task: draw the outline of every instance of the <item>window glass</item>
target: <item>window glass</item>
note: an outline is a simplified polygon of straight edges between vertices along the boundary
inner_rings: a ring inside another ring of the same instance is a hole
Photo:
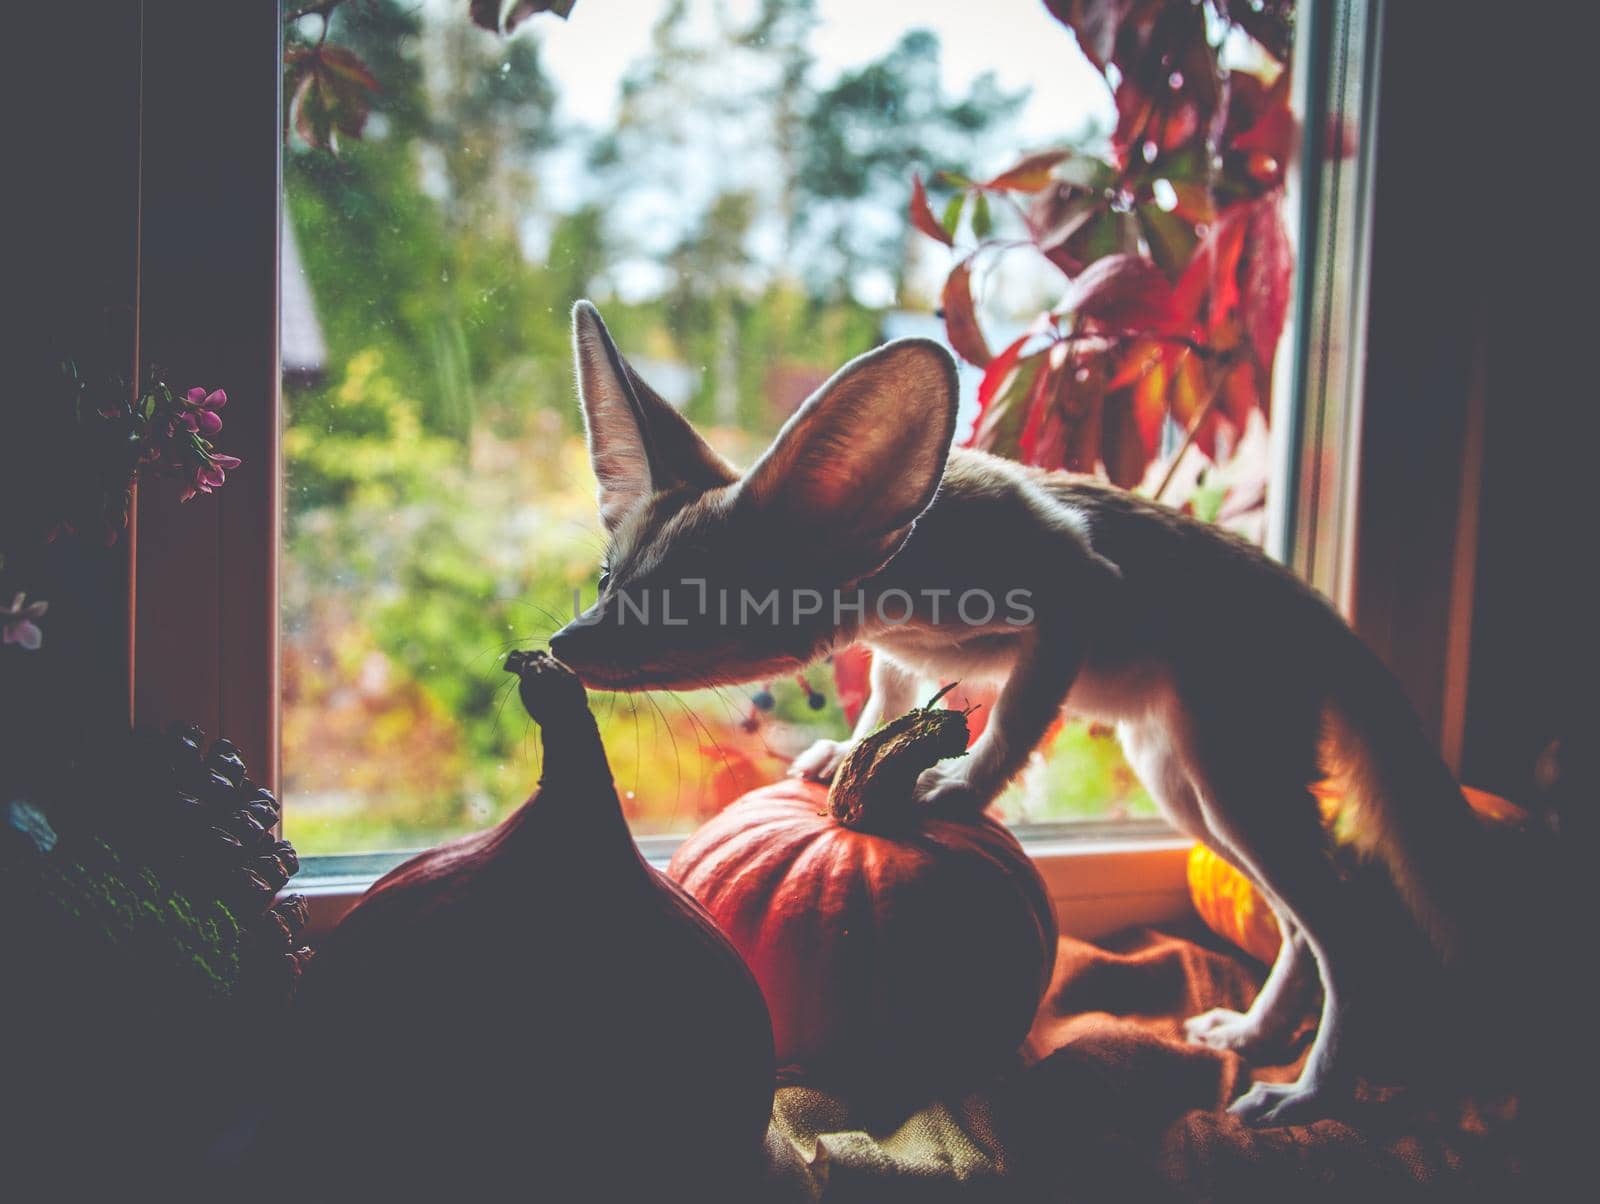
[[[1281,318],[1250,299],[1278,225],[1285,130],[1274,129],[1283,39],[1192,4],[1195,37],[1160,46],[1135,76],[1033,0],[866,5],[847,0],[579,0],[566,21],[540,13],[507,37],[475,27],[463,2],[374,0],[291,21],[287,45],[283,319],[285,493],[282,738],[287,830],[306,854],[417,848],[491,822],[524,799],[537,775],[537,741],[500,665],[507,649],[535,646],[594,596],[604,546],[576,398],[567,315],[577,298],[594,298],[630,362],[736,464],[749,464],[791,411],[842,362],[888,338],[915,333],[950,340],[963,355],[960,441],[1110,476],[1261,538],[1267,371]],[[593,696],[628,815],[640,835],[684,834],[744,790],[775,778],[816,737],[843,735],[865,684],[860,658],[842,655],[795,678],[701,691]],[[1001,806],[1017,824],[1153,815],[1109,731],[1062,724]],[[1153,273],[1140,294],[1186,311],[1182,320],[1135,318],[1081,289],[1114,253]],[[1284,19],[1283,5],[1234,5],[1259,22]],[[983,346],[965,328],[967,293]]]

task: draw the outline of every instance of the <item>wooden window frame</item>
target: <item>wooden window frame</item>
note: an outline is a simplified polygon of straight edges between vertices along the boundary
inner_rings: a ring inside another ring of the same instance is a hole
[[[222,492],[185,507],[167,484],[140,490],[135,521],[131,624],[134,713],[141,722],[189,719],[238,742],[259,781],[279,787],[278,559],[281,505],[278,277],[281,197],[282,19],[278,2],[220,6],[200,0],[143,4],[138,303],[142,355],[183,371],[185,380],[230,392],[222,448],[244,460]],[[1276,480],[1269,517],[1269,548],[1328,594],[1368,637],[1383,625],[1374,608],[1357,605],[1366,541],[1361,500],[1385,482],[1375,482],[1362,456],[1365,337],[1382,0],[1305,0],[1297,29],[1295,105],[1306,132],[1299,160],[1290,169],[1290,197],[1301,269],[1278,373],[1273,430]],[[1029,830],[1024,837],[1055,898],[1064,930],[1089,938],[1125,924],[1172,921],[1189,913],[1184,867],[1188,842],[1161,825],[1083,824]],[[309,894],[318,926],[331,923],[395,857],[312,858],[295,888]],[[1329,158],[1326,138],[1339,121],[1363,132],[1353,159]],[[1448,592],[1470,596],[1471,576],[1458,539],[1444,573]],[[1442,662],[1407,685],[1442,696],[1449,676]],[[642,841],[653,860],[664,859],[672,842]],[[215,658],[190,654],[194,646],[216,648]]]
[[[278,789],[278,559],[280,513],[278,291],[282,62],[282,20],[278,2],[218,4],[202,0],[152,0],[143,4],[137,290],[140,357],[182,374],[176,385],[226,389],[229,399],[219,448],[243,460],[220,493],[182,505],[174,481],[144,482],[133,519],[130,659],[135,722],[160,725],[181,718],[238,743],[255,779]]]

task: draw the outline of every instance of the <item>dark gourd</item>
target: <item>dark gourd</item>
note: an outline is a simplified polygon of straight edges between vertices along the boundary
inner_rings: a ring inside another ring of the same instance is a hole
[[[987,815],[928,815],[912,799],[919,771],[966,748],[967,727],[963,713],[928,706],[895,720],[859,744],[840,768],[830,792],[814,782],[790,780],[755,790],[714,817],[680,847],[667,871],[704,905],[744,955],[769,1000],[780,1066],[796,1077],[881,1103],[961,1087],[1012,1065],[1052,973],[1058,939],[1051,902],[1035,867],[1007,828]]]
[[[571,671],[541,652],[510,657],[524,705],[542,729],[543,773],[536,796],[499,826],[420,854],[378,881],[324,943],[303,983],[299,1009],[306,1077],[288,1139],[307,1164],[299,1182],[315,1191],[388,1189],[408,1196],[447,1190],[450,1198],[544,1200],[749,1199],[770,1113],[774,1069],[770,1024],[758,987],[735,950],[695,902],[641,859],[626,825],[583,688]]]

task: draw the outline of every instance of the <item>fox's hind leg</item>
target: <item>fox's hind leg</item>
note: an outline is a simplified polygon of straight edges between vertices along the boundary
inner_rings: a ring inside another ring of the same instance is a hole
[[[1217,1008],[1190,1019],[1183,1025],[1187,1037],[1194,1042],[1252,1057],[1285,1044],[1299,1020],[1316,967],[1307,940],[1289,913],[1276,899],[1270,899],[1284,940],[1264,984],[1246,1012]],[[1204,844],[1248,877],[1255,877],[1209,829],[1188,770],[1178,752],[1175,729],[1169,718],[1158,716],[1119,725],[1119,736],[1127,759],[1170,823],[1181,831]]]
[[[1292,1015],[1295,979],[1308,959],[1315,966],[1323,994],[1319,1025],[1299,1078],[1292,1084],[1258,1083],[1229,1109],[1254,1123],[1284,1124],[1321,1115],[1355,1087],[1351,1058],[1352,1018],[1373,1002],[1370,992],[1379,986],[1368,964],[1373,916],[1336,870],[1317,799],[1308,787],[1320,778],[1321,698],[1268,672],[1230,677],[1223,692],[1211,676],[1180,685],[1171,704],[1160,710],[1166,737],[1190,783],[1206,840],[1259,886],[1284,921],[1286,946],[1259,1009],[1250,1009],[1269,1031]],[[1258,1035],[1221,1019],[1215,1023],[1240,1038]]]
[[[1286,991],[1291,982],[1297,946],[1302,941],[1314,960],[1324,995],[1317,1032],[1299,1079],[1290,1084],[1258,1083],[1230,1107],[1231,1112],[1257,1124],[1287,1124],[1321,1115],[1330,1101],[1349,1092],[1353,1085],[1346,1042],[1351,1009],[1350,976],[1361,963],[1360,930],[1343,904],[1343,886],[1327,854],[1316,801],[1307,788],[1308,775],[1302,770],[1286,771],[1269,752],[1241,747],[1224,757],[1208,756],[1206,777],[1198,789],[1202,814],[1213,837],[1228,849],[1237,863],[1276,900],[1293,933],[1284,956],[1291,959],[1279,984]],[[1217,773],[1218,760],[1240,771]],[[1246,727],[1260,738],[1263,729]]]

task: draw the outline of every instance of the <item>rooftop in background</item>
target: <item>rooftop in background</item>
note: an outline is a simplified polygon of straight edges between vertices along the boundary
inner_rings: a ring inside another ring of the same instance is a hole
[[[280,351],[283,376],[287,383],[304,386],[319,383],[326,368],[327,349],[286,208],[282,216],[280,255]]]

